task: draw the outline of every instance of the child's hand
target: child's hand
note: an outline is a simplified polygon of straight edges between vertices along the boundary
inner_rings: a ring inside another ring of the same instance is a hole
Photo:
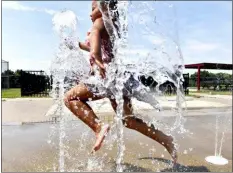
[[[84,43],[79,42],[78,45],[79,43],[79,48],[88,52],[90,52],[90,47],[88,46]]]
[[[104,79],[106,76],[105,75],[105,71],[106,71],[104,66],[102,62],[99,62],[99,61],[95,59],[95,61],[99,69],[100,76]]]
[[[106,73],[105,68],[101,68],[99,67],[100,76],[104,79],[106,78],[105,71]]]

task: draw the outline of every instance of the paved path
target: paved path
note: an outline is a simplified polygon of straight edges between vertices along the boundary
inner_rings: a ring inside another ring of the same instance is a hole
[[[52,117],[56,116],[55,114],[56,106],[51,98],[20,98],[16,99],[5,99],[2,103],[2,122],[5,124],[16,124],[24,122],[32,122],[49,121]],[[232,100],[227,99],[205,98],[200,98],[186,97],[187,108],[189,111],[193,110],[218,108],[219,109],[224,108],[228,108],[232,107]],[[113,110],[110,104],[110,102],[106,99],[95,101],[89,103],[97,114],[108,113],[113,113]],[[166,110],[170,110],[175,107],[176,103],[175,97],[159,97],[158,100],[162,107]],[[137,101],[138,100],[133,99],[133,105],[135,111],[146,111],[153,110],[153,107],[146,103]],[[68,110],[65,111],[69,114]]]
[[[232,100],[232,95],[214,95],[202,93],[190,93],[190,95],[198,96],[202,97],[213,98],[218,98],[223,99]]]

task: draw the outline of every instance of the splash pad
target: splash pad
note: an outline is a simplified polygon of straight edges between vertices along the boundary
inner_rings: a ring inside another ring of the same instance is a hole
[[[135,114],[134,116],[138,117],[150,127],[161,127],[165,128],[166,134],[171,135],[174,133],[185,133],[186,131],[183,126],[184,122],[182,105],[185,101],[182,89],[182,84],[183,78],[182,74],[183,66],[183,59],[176,36],[173,37],[170,31],[166,33],[164,29],[163,20],[168,21],[172,19],[164,19],[164,16],[157,15],[156,20],[150,17],[154,10],[148,2],[132,2],[118,1],[119,22],[118,27],[122,37],[118,37],[116,30],[111,28],[112,24],[108,19],[103,17],[107,31],[114,35],[115,57],[106,72],[107,79],[103,80],[97,76],[93,77],[91,82],[96,86],[100,86],[100,89],[107,88],[111,91],[118,105],[116,114],[111,128],[114,130],[108,135],[111,138],[105,142],[105,146],[117,143],[116,164],[116,171],[120,172],[124,171],[123,162],[125,148],[124,141],[124,126],[122,122],[123,118],[123,92],[125,85],[133,75],[133,79],[138,85],[134,88],[129,88],[134,97],[141,101],[151,104],[155,110],[161,111],[162,109],[155,97],[164,95],[158,87],[167,80],[173,83],[177,89],[176,104],[173,110],[177,116],[173,126],[158,123],[154,118],[145,121],[142,116]],[[75,14],[69,10],[64,10],[54,16],[53,20],[54,28],[60,39],[58,52],[56,58],[52,61],[51,72],[54,78],[52,95],[57,103],[57,113],[60,118],[59,133],[59,172],[67,171],[66,162],[72,159],[79,159],[73,157],[67,146],[68,138],[67,128],[72,128],[68,126],[69,119],[69,115],[74,116],[65,109],[63,101],[64,93],[73,86],[77,80],[84,83],[90,80],[88,75],[89,65],[86,58],[77,45],[78,41],[76,24],[78,20]],[[139,75],[152,76],[158,84],[153,93],[150,88],[141,84],[138,78]],[[90,155],[87,159],[87,164],[83,171],[93,169],[97,161],[101,163],[108,157],[107,153],[99,158]],[[142,39],[147,45],[146,49],[140,52],[137,48],[142,48],[138,41],[133,39],[137,35],[138,39]],[[156,13],[165,8],[171,9],[174,7],[169,4],[162,4]],[[72,44],[73,50],[68,49],[64,40],[68,39]],[[87,137],[79,141],[83,148],[88,137]],[[139,10],[139,15],[130,15]],[[152,40],[147,40],[152,37],[157,41],[156,43]],[[154,26],[157,26],[155,31]],[[69,20],[64,19],[69,18]],[[79,163],[81,165],[85,164]]]
[[[232,117],[227,116],[223,116],[224,114],[222,115],[216,115],[216,122],[215,127],[216,125],[215,136],[215,155],[213,156],[209,156],[205,158],[206,161],[213,164],[218,165],[224,165],[228,164],[228,160],[222,156],[222,149],[224,141],[225,135],[225,133],[229,130],[232,123],[231,118]],[[220,125],[224,125],[223,129],[222,127],[221,129]]]

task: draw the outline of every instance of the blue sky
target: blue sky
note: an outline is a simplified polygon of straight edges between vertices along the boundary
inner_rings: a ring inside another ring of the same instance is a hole
[[[189,2],[182,1],[178,2],[173,2],[157,6],[155,4],[156,10],[150,9],[141,10],[141,18],[136,11],[136,7],[129,15],[134,21],[134,31],[131,32],[130,39],[130,43],[134,43],[131,51],[136,51],[144,55],[150,50],[151,46],[161,45],[164,40],[154,35],[148,35],[138,36],[138,32],[145,30],[145,24],[138,24],[141,19],[146,22],[151,30],[169,33],[177,40],[177,34],[179,37],[179,41],[184,58],[185,63],[211,62],[226,63],[232,63],[232,2],[208,1],[187,1]],[[9,61],[10,69],[14,70],[18,69],[33,70],[48,70],[51,61],[54,57],[58,42],[57,37],[52,28],[52,19],[55,12],[65,9],[73,10],[78,18],[78,26],[77,32],[80,40],[85,40],[86,31],[90,28],[91,24],[89,16],[91,8],[91,1],[34,1],[30,2],[18,1],[12,1],[8,2],[4,1],[2,4],[2,59]],[[158,27],[153,22],[155,15],[158,21],[162,22],[163,27]],[[152,8],[155,2],[148,2]],[[174,17],[174,8],[176,12],[176,17]],[[176,19],[176,28],[173,22]],[[175,7],[169,7],[172,3]]]

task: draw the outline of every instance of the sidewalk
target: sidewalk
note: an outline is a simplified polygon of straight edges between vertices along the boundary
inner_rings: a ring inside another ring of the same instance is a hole
[[[211,98],[218,98],[223,99],[232,100],[232,95],[215,95],[200,93],[190,93],[190,95],[202,97]]]
[[[40,122],[51,121],[52,117],[56,116],[57,105],[54,105],[54,102],[52,98],[18,98],[14,99],[2,99],[2,106],[2,121],[4,124],[15,125],[19,124],[23,122]],[[225,104],[221,102],[216,102],[216,99],[204,100],[200,98],[186,97],[186,102],[187,110],[196,110],[212,108],[222,108],[233,107],[229,104]],[[101,100],[89,102],[90,105],[97,114],[108,113],[113,113],[113,110],[108,99],[103,99]],[[164,110],[170,110],[176,106],[176,97],[162,97],[157,99]],[[147,111],[155,109],[149,104],[132,99],[133,107],[135,111]],[[185,107],[185,103],[181,106]],[[70,112],[66,110],[68,115]]]
[[[201,109],[214,108],[218,108],[229,107],[229,105],[221,103],[218,103],[210,101],[205,101],[203,100],[190,97],[187,97],[186,100],[186,106],[184,102],[182,105],[185,109],[185,105],[188,110]],[[95,110],[98,112],[111,112],[112,110],[111,105],[110,105],[108,100],[104,100],[103,98],[103,100],[99,100],[94,102],[91,102],[90,104],[94,110]],[[158,100],[160,104],[164,110],[169,110],[176,107],[176,101],[175,97],[169,97],[166,99],[162,98],[158,99]],[[132,99],[132,103],[134,108],[134,110],[150,110],[154,109],[150,104],[138,101],[136,99]]]

